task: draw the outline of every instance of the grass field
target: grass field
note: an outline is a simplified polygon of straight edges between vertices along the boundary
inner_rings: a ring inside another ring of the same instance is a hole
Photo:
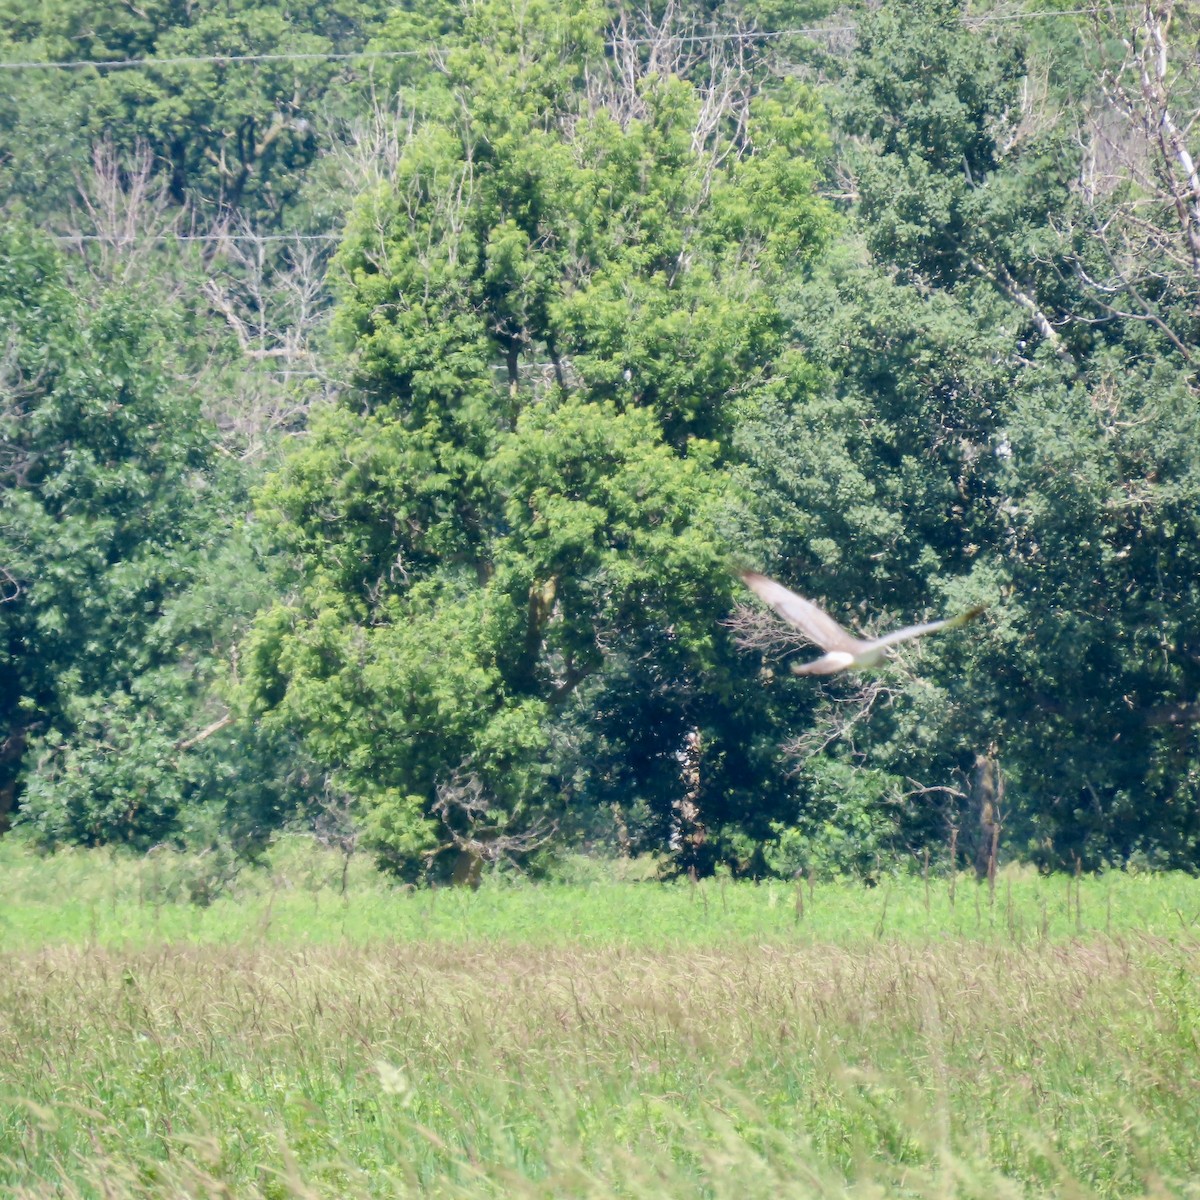
[[[479,892],[394,890],[356,863],[341,895],[341,860],[290,846],[207,908],[182,901],[202,864],[158,855],[139,861],[79,852],[42,861],[0,842],[0,1194],[18,1197],[699,1196],[1200,1196],[1200,882],[1180,876],[1112,875],[1075,881],[1011,872],[990,892],[966,880],[901,878],[877,886],[622,882],[598,870],[590,882],[539,886],[487,883]]]

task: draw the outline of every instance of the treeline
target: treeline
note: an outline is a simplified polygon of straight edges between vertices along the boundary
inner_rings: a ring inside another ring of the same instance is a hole
[[[1188,7],[1097,5],[1089,15],[925,0],[833,10],[767,1],[715,6],[416,1],[408,6],[56,3],[0,11],[0,205],[0,814],[45,845],[183,842],[249,854],[283,824],[300,822],[412,879],[507,857],[535,865],[567,847],[658,853],[682,871],[860,871],[952,853],[985,866],[993,848],[1049,866],[1200,866],[1200,409],[1194,360],[1200,331],[1197,17]],[[762,568],[863,629],[986,603],[984,622],[911,649],[879,674],[817,682],[787,672],[800,647],[747,600],[731,568]]]

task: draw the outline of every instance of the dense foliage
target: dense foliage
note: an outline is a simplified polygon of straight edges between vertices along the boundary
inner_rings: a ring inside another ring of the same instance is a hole
[[[235,532],[232,508],[244,486],[217,461],[215,434],[200,417],[197,398],[170,376],[172,323],[148,310],[130,290],[112,289],[83,302],[65,286],[59,256],[26,228],[0,230],[0,316],[7,335],[0,406],[0,562],[4,591],[0,611],[0,712],[6,728],[0,763],[0,819],[6,824],[23,781],[23,814],[47,844],[123,841],[145,848],[198,822],[253,841],[278,804],[279,781],[252,777],[271,758],[257,732],[245,730],[241,760],[221,759],[219,741],[193,753],[214,716],[215,694],[250,614],[261,603],[263,574],[244,535]],[[201,814],[222,796],[207,823]]]
[[[6,330],[0,397],[0,802],[47,842],[255,841],[299,811],[346,847],[362,834],[383,862],[410,877],[465,861],[522,857],[574,843],[659,852],[678,869],[863,871],[951,846],[986,866],[990,843],[1046,864],[1200,864],[1200,409],[1194,363],[1200,308],[1200,147],[1188,122],[1200,96],[1190,11],[967,12],[952,0],[920,0],[832,13],[827,38],[796,33],[823,13],[789,4],[621,6],[424,0],[404,5],[39,5],[0,5],[0,56],[14,64],[0,122],[0,314]],[[769,636],[730,569],[752,563],[864,630],[984,602],[989,615],[969,631],[920,644],[875,675],[817,682],[788,676],[797,647]],[[134,65],[51,70],[28,63],[84,60]],[[73,237],[62,256],[34,227]]]

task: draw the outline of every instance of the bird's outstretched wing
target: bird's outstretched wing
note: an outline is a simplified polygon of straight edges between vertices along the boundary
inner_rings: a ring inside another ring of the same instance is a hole
[[[806,663],[792,663],[790,669],[792,674],[799,676],[833,675],[854,667],[854,661],[848,653],[836,652],[831,652],[813,661]]]
[[[976,618],[985,611],[984,606],[975,606],[956,616],[938,621],[901,628],[870,642],[871,648],[884,648],[934,632],[957,628]]]
[[[826,651],[846,653],[855,656],[870,644],[852,635],[812,602],[794,593],[782,585],[755,572],[743,572],[740,577],[753,592],[787,622],[798,629],[814,643]],[[841,669],[834,666],[831,670]]]

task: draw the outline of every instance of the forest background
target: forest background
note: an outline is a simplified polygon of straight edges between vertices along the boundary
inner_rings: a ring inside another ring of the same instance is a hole
[[[656,854],[669,870],[872,874],[899,861],[1016,856],[1047,866],[1200,866],[1200,417],[1195,362],[1200,305],[1199,14],[1188,5],[907,3],[836,7],[761,0],[714,6],[517,3],[109,3],[0,3],[0,317],[0,820],[44,846],[184,843],[244,856],[292,823],[414,880],[501,857],[538,868],[564,849]],[[983,622],[916,647],[878,675],[817,682],[788,676],[797,646],[744,597],[733,567],[765,569],[862,630],[987,603]]]

